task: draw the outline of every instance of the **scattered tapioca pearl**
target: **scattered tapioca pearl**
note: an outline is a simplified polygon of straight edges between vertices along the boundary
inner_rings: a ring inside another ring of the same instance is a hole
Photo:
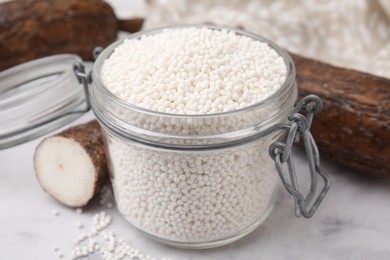
[[[108,260],[135,259],[140,260],[157,260],[153,257],[145,254],[138,249],[131,246],[121,238],[117,238],[113,231],[107,229],[111,223],[112,217],[103,211],[102,212],[95,214],[92,219],[91,232],[82,232],[74,241],[77,246],[71,251],[71,259],[82,259],[91,256],[95,257],[99,259]]]
[[[76,222],[76,227],[80,229],[84,227],[84,225],[80,222]]]

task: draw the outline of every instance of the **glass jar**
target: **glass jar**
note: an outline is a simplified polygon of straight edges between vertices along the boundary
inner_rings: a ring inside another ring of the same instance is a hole
[[[287,78],[280,89],[266,100],[235,111],[203,115],[185,115],[162,113],[149,110],[128,103],[115,96],[101,83],[101,70],[104,62],[123,41],[119,41],[111,45],[101,52],[94,66],[91,80],[90,97],[92,108],[103,130],[108,156],[111,180],[117,206],[122,215],[134,226],[162,243],[187,248],[207,248],[228,244],[246,235],[260,225],[268,216],[273,206],[273,196],[279,175],[288,191],[295,197],[297,213],[309,217],[313,214],[329,187],[328,179],[319,169],[318,153],[309,131],[313,110],[307,110],[307,117],[297,113],[302,107],[313,108],[313,101],[319,101],[314,97],[297,104],[298,91],[295,81],[295,68],[290,56],[283,50],[265,38],[241,30],[211,26],[205,26],[214,30],[226,29],[269,44],[284,60],[287,66]],[[290,150],[292,142],[299,135],[303,135],[309,157],[313,191],[318,175],[324,178],[325,184],[313,205],[308,207],[316,192],[311,192],[305,199],[298,190]],[[135,39],[145,35],[160,33],[163,29],[133,34],[129,37]],[[283,164],[288,164],[288,175]]]

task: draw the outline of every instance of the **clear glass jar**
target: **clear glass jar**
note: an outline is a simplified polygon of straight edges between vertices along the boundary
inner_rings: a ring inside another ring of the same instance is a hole
[[[228,244],[246,235],[260,225],[268,216],[273,206],[273,197],[278,176],[275,164],[269,154],[269,147],[284,135],[286,126],[292,125],[289,117],[297,102],[297,86],[295,82],[295,68],[290,56],[283,50],[265,38],[241,30],[227,29],[237,33],[267,43],[280,54],[287,66],[288,74],[283,86],[274,94],[262,102],[237,110],[223,113],[202,115],[184,115],[161,113],[135,106],[120,99],[107,90],[101,81],[101,71],[103,63],[123,41],[119,41],[109,46],[99,56],[92,71],[91,105],[103,130],[107,149],[111,180],[118,209],[130,223],[153,238],[163,243],[186,248],[207,248]],[[129,38],[138,38],[146,34],[160,33],[163,29],[134,34]],[[227,28],[207,26],[212,29],[218,30]]]

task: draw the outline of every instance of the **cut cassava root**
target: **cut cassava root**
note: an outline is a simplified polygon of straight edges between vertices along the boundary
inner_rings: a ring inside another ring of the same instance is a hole
[[[81,207],[87,204],[100,189],[107,175],[107,164],[100,126],[95,120],[88,123],[67,129],[63,132],[45,139],[39,144],[35,152],[34,159],[34,165],[37,179],[44,190],[61,203],[71,207]]]

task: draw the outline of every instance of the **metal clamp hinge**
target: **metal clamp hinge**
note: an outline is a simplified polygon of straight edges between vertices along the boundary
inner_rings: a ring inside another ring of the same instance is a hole
[[[73,69],[77,79],[79,83],[83,85],[83,87],[85,95],[86,105],[85,109],[81,111],[76,111],[79,112],[85,112],[89,111],[91,107],[90,100],[89,85],[92,81],[92,75],[91,73],[87,74],[85,71],[85,67],[83,63],[79,62],[78,62],[73,65]]]
[[[289,128],[285,142],[278,141],[272,144],[269,149],[270,156],[274,160],[277,171],[282,182],[287,191],[294,197],[295,203],[295,213],[298,218],[302,215],[306,218],[312,217],[323,200],[330,187],[330,180],[327,174],[320,169],[320,158],[317,146],[310,132],[311,124],[315,113],[321,110],[322,106],[321,99],[314,95],[309,95],[302,99],[295,107],[288,119],[293,122]],[[306,197],[299,191],[298,180],[291,154],[292,143],[301,137],[303,137],[303,141],[309,165],[310,173],[310,189]],[[318,175],[322,178],[324,185],[314,200],[317,191]],[[283,164],[287,164],[287,174]],[[299,112],[305,111],[306,117]]]
[[[90,110],[91,106],[90,99],[89,86],[92,82],[92,73],[86,73],[84,64],[82,62],[78,62],[73,65],[73,70],[77,79],[79,83],[83,85],[83,87],[85,95],[86,105],[85,109],[81,111],[76,111],[72,113],[85,112],[86,112]],[[103,50],[103,48],[101,47],[95,47],[92,53],[94,59],[96,60]]]

